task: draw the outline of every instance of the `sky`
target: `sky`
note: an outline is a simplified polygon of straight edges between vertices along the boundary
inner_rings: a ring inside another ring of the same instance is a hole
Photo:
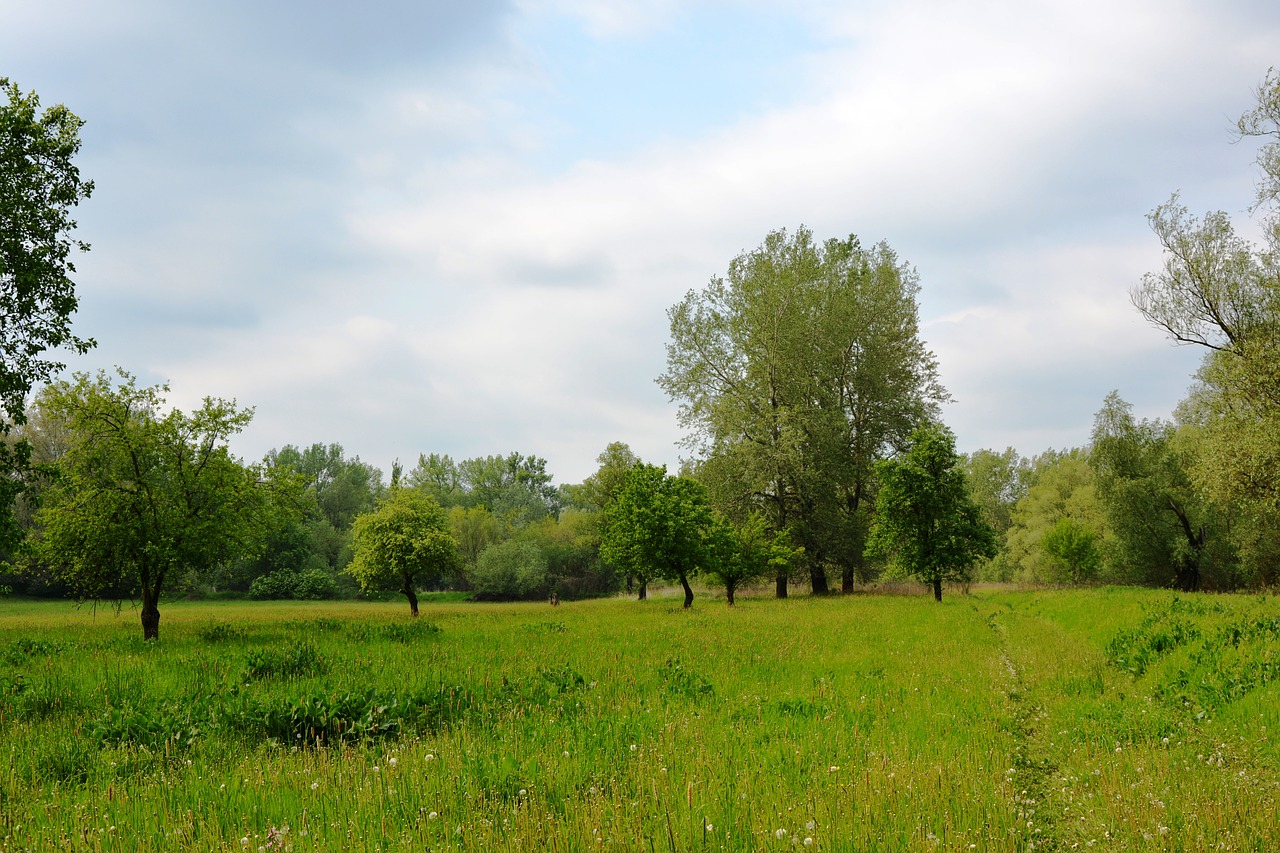
[[[942,412],[962,451],[1013,446],[1026,455],[1084,444],[1105,394],[1117,389],[1141,417],[1170,417],[1202,355],[1171,344],[1129,305],[1129,289],[1162,261],[1145,216],[1177,190],[1191,211],[1225,210],[1250,234],[1256,147],[1230,133],[1271,65],[1280,64],[1280,7],[1271,0],[926,0],[761,2],[721,0],[382,0],[369,3],[223,0],[0,0],[0,75],[85,119],[78,165],[96,189],[77,211],[78,233],[93,249],[76,260],[80,305],[73,328],[99,344],[69,370],[128,369],[146,383],[168,382],[171,403],[188,410],[207,395],[235,399],[256,413],[232,448],[251,462],[275,447],[331,442],[383,469],[434,452],[461,458],[516,452],[544,457],[557,483],[581,482],[609,442],[624,441],[646,462],[679,464],[677,408],[653,381],[666,368],[667,309],[780,228],[887,243],[919,273],[921,333],[954,400]]]

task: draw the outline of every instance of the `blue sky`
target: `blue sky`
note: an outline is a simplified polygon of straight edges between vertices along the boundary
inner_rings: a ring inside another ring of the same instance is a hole
[[[665,368],[666,309],[779,227],[887,242],[920,273],[922,332],[956,401],[943,412],[964,450],[1013,445],[1026,454],[1083,443],[1105,394],[1116,388],[1144,417],[1167,416],[1184,392],[1200,354],[1172,347],[1128,306],[1128,289],[1161,258],[1144,216],[1178,189],[1191,210],[1227,209],[1248,233],[1254,148],[1232,143],[1231,126],[1280,52],[1280,8],[1252,0],[1021,2],[795,2],[670,2],[666,0],[316,3],[0,0],[0,74],[85,118],[80,167],[98,186],[77,217],[93,251],[80,259],[78,332],[100,342],[74,369],[125,366],[148,382],[169,381],[173,403],[190,407],[206,394],[236,398],[257,412],[235,449],[251,460],[285,443],[335,442],[384,469],[428,451],[461,457],[517,451],[545,456],[559,482],[581,481],[606,443],[621,439],[648,461],[678,462],[676,410],[652,381]]]

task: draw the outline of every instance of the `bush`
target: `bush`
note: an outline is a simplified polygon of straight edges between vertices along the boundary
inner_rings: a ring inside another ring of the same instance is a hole
[[[549,581],[547,562],[540,549],[532,542],[514,539],[491,546],[481,553],[473,570],[471,580],[477,598],[490,599],[514,599],[535,598],[545,594]]]
[[[336,598],[339,590],[336,580],[328,573],[319,569],[309,569],[296,574],[296,581],[293,592],[293,597],[302,600],[320,600]]]

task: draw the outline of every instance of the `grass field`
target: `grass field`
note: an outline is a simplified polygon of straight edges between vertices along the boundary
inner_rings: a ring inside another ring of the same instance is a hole
[[[0,600],[0,850],[172,851],[177,850],[939,850],[1280,850],[1280,694],[1280,598],[1106,590],[980,593],[943,600],[900,596],[698,602],[690,613],[669,600],[503,605],[428,602],[414,622],[403,604],[167,604],[158,643],[143,643],[136,613]]]

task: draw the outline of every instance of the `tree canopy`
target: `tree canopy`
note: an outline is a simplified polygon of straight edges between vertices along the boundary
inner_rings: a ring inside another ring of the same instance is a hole
[[[16,84],[0,76],[0,92],[6,99],[0,106],[0,434],[8,435],[13,426],[24,422],[27,397],[36,384],[50,381],[64,366],[46,355],[49,349],[65,348],[83,353],[93,346],[93,341],[73,335],[69,322],[79,303],[70,274],[75,270],[71,252],[88,250],[88,245],[72,237],[76,225],[71,210],[92,193],[93,182],[82,180],[73,160],[80,148],[79,132],[84,122],[64,106],[56,105],[41,111],[39,97],[33,92],[24,94]],[[29,461],[30,449],[25,442],[0,442],[0,545],[14,542],[19,534],[10,510],[14,497],[22,490],[21,474]]]
[[[692,606],[693,594],[689,579],[717,556],[712,539],[716,523],[704,486],[692,479],[668,475],[665,467],[640,463],[629,469],[622,487],[605,513],[602,535],[601,553],[603,558],[631,573],[645,583],[645,579],[656,577],[680,583],[685,593],[684,608]]]
[[[935,359],[919,339],[916,297],[919,287],[916,274],[884,243],[865,249],[855,236],[818,243],[803,226],[790,236],[783,229],[769,233],[760,247],[731,260],[726,278],[716,277],[701,291],[692,291],[669,311],[671,330],[666,372],[657,380],[672,399],[680,400],[680,423],[691,431],[685,443],[699,454],[695,475],[707,485],[716,507],[740,522],[756,510],[764,512],[772,531],[790,530],[801,547],[813,592],[828,591],[827,568],[836,568],[847,590],[861,571],[864,539],[875,489],[872,463],[905,444],[912,430],[935,412],[947,395],[938,381]],[[779,573],[776,592],[785,596],[788,577]]]
[[[873,526],[866,546],[872,555],[887,557],[906,573],[932,585],[935,599],[941,602],[943,581],[969,581],[971,566],[981,557],[993,557],[997,550],[995,533],[970,495],[951,432],[938,424],[921,426],[912,434],[910,448],[898,458],[883,460],[875,465],[880,482]]]
[[[402,487],[393,489],[374,511],[358,516],[353,524],[354,556],[346,571],[356,578],[363,590],[392,589],[403,593],[408,599],[412,616],[418,616],[417,590],[419,585],[442,576],[454,567],[457,557],[457,543],[450,531],[447,517],[435,499],[416,490]]]
[[[121,371],[115,382],[107,374],[82,375],[48,386],[40,396],[41,409],[64,424],[72,437],[43,496],[32,541],[33,567],[45,569],[84,598],[141,597],[144,638],[158,637],[160,598],[168,582],[183,572],[209,573],[218,564],[258,547],[264,492],[258,485],[256,472],[241,465],[229,452],[226,441],[249,423],[253,413],[229,401],[208,398],[191,414],[165,407],[166,386],[140,387],[132,375]]]

